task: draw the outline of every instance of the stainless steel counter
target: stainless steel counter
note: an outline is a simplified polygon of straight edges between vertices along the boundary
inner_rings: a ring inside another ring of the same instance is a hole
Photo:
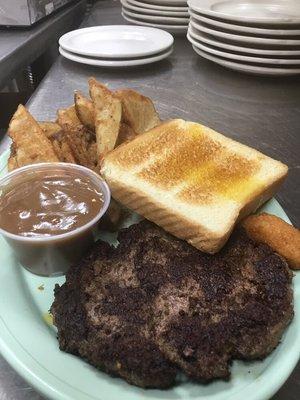
[[[82,20],[85,12],[85,8],[86,0],[80,0],[65,7],[48,18],[38,23],[30,28],[0,28],[0,89],[19,72],[41,55],[47,48],[50,44],[55,43],[62,34],[78,26]]]
[[[153,99],[162,118],[180,117],[190,120],[199,121],[259,150],[288,164],[290,168],[289,177],[277,197],[295,225],[300,226],[300,165],[299,161],[300,147],[300,77],[280,78],[265,78],[241,74],[224,69],[201,58],[195,54],[185,37],[176,37],[174,53],[168,59],[152,65],[125,69],[110,69],[90,67],[59,58],[28,103],[29,108],[35,117],[41,120],[54,119],[58,108],[70,105],[73,100],[73,90],[77,89],[87,92],[87,78],[94,76],[112,88],[129,87],[140,91]],[[39,400],[43,399],[9,368],[5,361],[0,361],[0,400]],[[87,26],[102,24],[123,24],[118,3],[105,1],[96,4],[87,20],[82,25]],[[300,363],[290,378],[279,392],[274,396],[272,400],[300,400]]]

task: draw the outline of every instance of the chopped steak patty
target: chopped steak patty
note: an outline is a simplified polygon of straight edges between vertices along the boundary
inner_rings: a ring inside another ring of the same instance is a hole
[[[59,344],[61,349],[80,356],[104,371],[124,378],[130,383],[144,387],[166,388],[174,383],[177,371],[181,370],[193,379],[206,381],[215,378],[229,378],[229,363],[233,358],[248,359],[260,359],[269,354],[277,345],[285,328],[293,317],[293,308],[290,272],[285,261],[266,245],[254,243],[242,230],[236,230],[224,248],[216,256],[202,253],[185,242],[175,238],[147,220],[119,232],[117,249],[101,241],[97,242],[88,256],[67,273],[65,285],[55,287],[55,300],[51,308],[58,331]]]

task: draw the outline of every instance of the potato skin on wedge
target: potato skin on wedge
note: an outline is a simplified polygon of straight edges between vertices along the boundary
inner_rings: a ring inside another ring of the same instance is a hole
[[[68,144],[73,154],[76,163],[92,169],[96,169],[98,162],[96,153],[95,142],[95,137],[94,133],[90,131],[82,124],[78,118],[76,112],[74,105],[68,108],[58,110],[57,116],[57,122],[63,131],[65,135]]]
[[[9,124],[8,134],[11,138],[13,142],[13,146],[12,157],[8,163],[9,170],[31,164],[42,162],[57,162],[59,159],[56,154],[50,141],[46,136],[38,123],[23,105],[19,105]]]
[[[95,126],[97,149],[99,159],[101,160],[106,153],[114,149],[118,138],[122,114],[122,108],[121,101],[104,85],[98,82],[93,77],[89,81],[89,85],[90,95],[93,101],[95,110]]]
[[[94,132],[95,130],[95,111],[93,102],[82,94],[81,92],[77,91],[75,91],[74,98],[75,107],[77,115],[82,124],[84,125],[90,130]]]

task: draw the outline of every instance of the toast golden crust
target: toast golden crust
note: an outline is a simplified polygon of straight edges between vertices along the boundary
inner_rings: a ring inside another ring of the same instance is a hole
[[[231,229],[221,241],[220,236],[212,234],[209,230],[204,227],[200,229],[199,225],[194,223],[183,215],[172,210],[169,205],[158,204],[146,194],[141,191],[124,187],[116,182],[111,181],[108,183],[113,194],[114,199],[134,211],[143,216],[147,219],[155,223],[175,236],[186,241],[195,247],[200,249],[205,252],[210,253],[215,253],[224,245],[230,234]]]
[[[242,217],[254,211],[264,202],[270,198],[283,180],[287,173],[287,167],[255,150],[234,141],[201,125],[180,120],[172,120],[159,126],[116,149],[105,157],[101,171],[111,187],[113,196],[120,202],[159,225],[176,236],[184,239],[201,250],[210,253],[215,253],[224,245],[237,221]]]

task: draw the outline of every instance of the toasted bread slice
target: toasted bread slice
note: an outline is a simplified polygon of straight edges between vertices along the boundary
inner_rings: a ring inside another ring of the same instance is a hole
[[[120,146],[104,157],[101,172],[109,184],[114,198],[176,236],[186,240],[195,247],[207,253],[215,253],[224,245],[237,221],[254,211],[274,194],[287,174],[288,168],[280,162],[272,159],[253,149],[230,139],[200,124],[177,119],[165,123],[137,137],[132,141]]]

